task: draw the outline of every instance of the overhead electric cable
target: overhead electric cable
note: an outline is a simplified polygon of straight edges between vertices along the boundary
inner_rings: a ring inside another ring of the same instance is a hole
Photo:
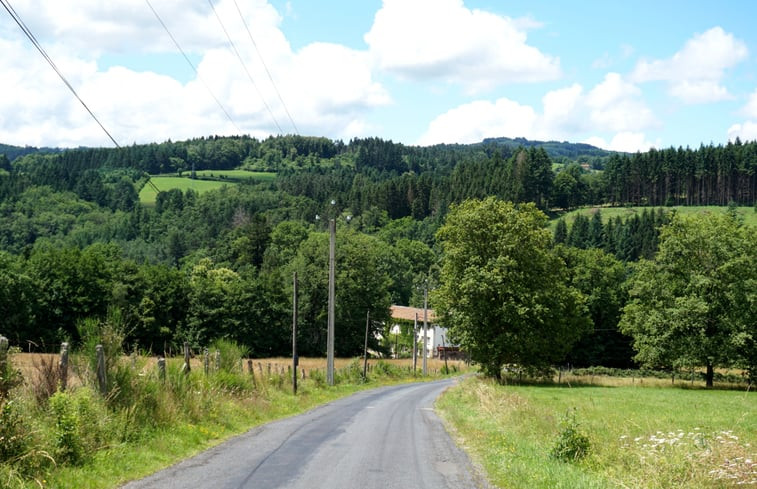
[[[295,123],[271,74],[249,28],[240,9],[236,0],[234,0],[234,3],[241,20],[244,25],[246,30],[259,58],[278,97],[294,129],[296,135],[300,133]]]
[[[104,126],[78,94],[55,64],[51,57],[49,56],[31,31],[26,25],[12,6],[8,0],[0,0],[0,2],[19,27],[30,41],[45,59],[68,88],[117,148],[120,146],[110,133]]]
[[[212,2],[212,0],[208,0],[209,3],[221,27],[224,32],[231,47],[240,62],[250,81],[256,90],[260,98],[274,123],[278,129],[280,134],[283,134],[283,131],[269,106],[266,102],[264,96],[255,82],[246,65],[230,36]]]
[[[197,69],[180,45],[160,16],[153,7],[149,0],[145,0],[150,9],[153,13],[158,21],[167,33],[175,45],[194,72],[199,80],[209,93],[216,103],[239,133],[242,134],[242,132],[229,113],[204,80],[200,75]]]

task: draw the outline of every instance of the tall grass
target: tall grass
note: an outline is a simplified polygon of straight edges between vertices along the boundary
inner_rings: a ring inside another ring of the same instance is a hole
[[[757,394],[752,392],[696,389],[675,387],[607,386],[502,386],[475,377],[444,394],[437,404],[444,418],[485,469],[495,486],[510,488],[624,488],[653,489],[752,487],[757,486]],[[566,462],[552,455],[564,446],[566,431],[561,422],[570,412],[580,433],[586,436],[589,449],[584,457]]]
[[[65,488],[108,488],[145,475],[263,422],[304,411],[319,404],[370,386],[414,379],[406,368],[375,360],[366,382],[362,377],[362,361],[337,359],[336,386],[327,388],[321,360],[303,359],[307,377],[298,379],[298,395],[292,396],[291,373],[285,359],[255,360],[252,373],[243,359],[246,350],[231,342],[221,341],[209,346],[210,364],[207,375],[202,365],[203,355],[196,355],[189,375],[182,368],[183,358],[168,359],[165,378],[159,375],[155,359],[138,355],[124,356],[120,350],[119,316],[113,313],[106,321],[81,323],[82,345],[73,355],[76,368],[66,391],[59,390],[57,366],[53,356],[40,357],[40,361],[25,359],[24,384],[9,384],[8,397],[0,399],[0,487],[13,489],[46,487]],[[96,343],[104,343],[112,356],[107,363],[108,393],[103,397],[96,386],[93,355]],[[12,356],[8,367],[18,376],[17,358]],[[215,361],[215,351],[219,352],[218,367]]]

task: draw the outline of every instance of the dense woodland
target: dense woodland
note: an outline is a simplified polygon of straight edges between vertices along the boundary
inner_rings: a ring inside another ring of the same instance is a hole
[[[649,205],[649,211],[629,219],[578,218],[570,227],[558,220],[554,238],[579,290],[588,296],[595,332],[587,334],[567,356],[574,365],[632,366],[630,340],[617,331],[629,264],[656,254],[660,226],[671,218],[659,205],[755,205],[757,193],[757,142],[624,154],[610,153],[585,145],[494,138],[474,145],[407,146],[375,138],[334,141],[325,138],[286,136],[259,140],[248,137],[216,137],[115,148],[84,148],[64,151],[0,146],[0,310],[3,334],[25,350],[51,350],[62,340],[78,341],[83,319],[93,317],[123,327],[130,346],[155,353],[169,352],[186,339],[196,348],[219,336],[244,344],[254,356],[280,355],[289,352],[292,274],[297,270],[300,278],[301,355],[320,355],[325,351],[327,235],[324,216],[337,219],[337,356],[360,354],[366,310],[372,312],[374,333],[383,330],[390,303],[419,305],[424,284],[434,287],[441,253],[435,237],[452,205],[491,196],[516,203],[532,202],[548,215],[585,205]],[[173,190],[159,193],[155,206],[140,205],[138,193],[152,175],[240,168],[277,173],[275,181],[238,183],[207,193]],[[601,298],[585,279],[591,273],[606,283]],[[386,351],[377,339],[372,339],[372,349]]]

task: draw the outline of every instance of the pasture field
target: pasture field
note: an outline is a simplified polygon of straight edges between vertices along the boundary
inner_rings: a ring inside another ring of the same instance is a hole
[[[163,176],[154,176],[150,179],[156,187],[161,191],[165,191],[173,189],[178,189],[183,192],[189,189],[191,189],[199,193],[218,189],[226,185],[233,185],[236,183],[232,181],[223,182],[221,181],[199,180],[194,180],[187,177]],[[155,205],[157,193],[151,185],[147,184],[141,190],[139,194],[140,203],[144,205]]]
[[[496,487],[526,489],[541,488],[583,489],[587,488],[686,489],[757,487],[757,393],[741,390],[707,390],[697,387],[662,387],[663,381],[627,382],[609,378],[604,385],[575,383],[555,385],[501,385],[479,378],[470,378],[445,393],[437,402],[437,408],[460,443],[483,468]],[[586,434],[590,443],[588,455],[580,460],[562,461],[550,456],[560,436],[572,440],[575,433]]]
[[[246,181],[253,180],[269,182],[274,180],[276,177],[276,173],[270,172],[257,172],[245,170],[203,170],[195,172],[198,177],[213,178],[219,178],[240,181]]]
[[[660,207],[585,207],[565,213],[560,214],[550,221],[550,227],[553,231],[556,223],[559,218],[563,218],[570,227],[574,221],[576,216],[581,214],[590,218],[598,210],[600,211],[603,223],[618,216],[624,220],[635,215],[641,216],[644,210],[656,212]],[[685,215],[701,213],[722,213],[727,211],[728,207],[724,206],[675,206],[671,207],[661,207],[668,211],[674,210],[681,215]],[[757,226],[757,214],[754,207],[746,206],[736,207],[737,212],[744,220],[745,224]]]

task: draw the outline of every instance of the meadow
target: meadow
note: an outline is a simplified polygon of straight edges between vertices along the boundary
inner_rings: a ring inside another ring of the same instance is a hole
[[[580,214],[590,218],[595,213],[599,210],[601,214],[602,220],[605,224],[610,220],[619,216],[624,220],[637,215],[641,216],[645,209],[648,211],[657,211],[658,207],[594,207],[586,207],[559,214],[550,220],[550,226],[553,231],[558,218],[563,218],[568,226],[572,225],[576,216]],[[686,215],[702,213],[725,213],[729,208],[725,206],[673,206],[661,208],[667,211],[674,211],[682,215]],[[757,226],[757,213],[754,207],[745,206],[735,207],[737,213],[743,218],[745,224]]]
[[[225,185],[234,185],[240,182],[251,181],[269,182],[275,180],[276,174],[268,172],[255,172],[243,170],[204,170],[196,172],[198,179],[189,179],[189,172],[184,172],[180,175],[157,175],[151,176],[151,181],[159,191],[178,189],[184,192],[191,189],[199,193],[217,189]],[[144,205],[154,205],[156,200],[157,192],[151,184],[145,184],[139,194],[140,203]]]
[[[543,385],[501,385],[479,378],[469,378],[456,388],[448,390],[437,402],[437,408],[460,444],[483,469],[496,487],[526,489],[560,489],[615,488],[656,489],[757,487],[757,393],[741,390],[706,390],[697,385],[692,387],[682,383],[674,387],[662,379],[595,379],[591,385],[587,379],[574,378],[571,383]],[[569,457],[558,457],[567,448],[581,448],[586,441],[586,451],[569,452]]]

